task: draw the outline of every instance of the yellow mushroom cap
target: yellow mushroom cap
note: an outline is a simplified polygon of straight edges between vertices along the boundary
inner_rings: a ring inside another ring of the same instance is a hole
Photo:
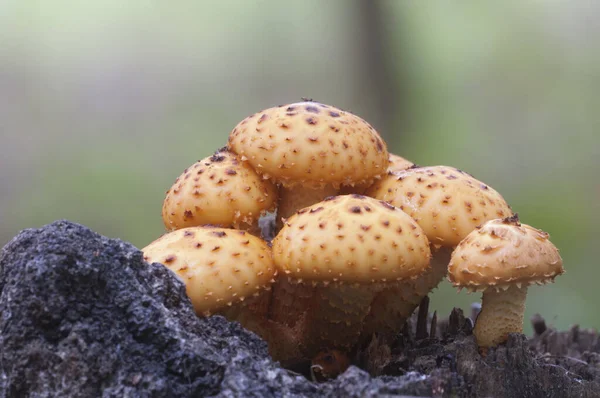
[[[287,187],[298,185],[315,189],[331,184],[337,188],[340,184],[368,183],[386,172],[388,164],[388,151],[385,143],[372,126],[361,118],[343,110],[316,102],[301,102],[267,109],[244,119],[234,128],[229,137],[228,148],[249,162],[258,173]]]
[[[466,173],[453,167],[441,166],[411,168],[389,173],[367,190],[366,195],[385,201],[401,209],[415,219],[425,232],[431,243],[447,247],[454,247],[469,233],[476,227],[491,219],[503,218],[512,215],[512,211],[501,195],[497,191]]]
[[[390,153],[389,152],[388,160],[388,164],[387,173],[392,172],[404,170],[413,167],[415,164],[400,156]],[[357,194],[363,194],[372,184],[370,181],[369,183],[357,184],[352,184],[348,186],[343,186],[339,193],[340,195],[356,193]]]
[[[150,263],[157,262],[163,264],[178,275],[186,285],[186,290],[198,315],[208,315],[232,303],[238,302],[270,287],[276,274],[276,269],[273,263],[271,250],[265,241],[246,232],[232,229],[213,227],[190,227],[168,233],[159,238],[143,249],[144,259]]]
[[[548,234],[525,224],[519,223],[517,216],[507,218],[488,221],[481,227],[471,232],[457,247],[453,252],[449,266],[449,279],[456,287],[466,287],[475,290],[484,290],[489,287],[507,287],[511,284],[522,285],[528,285],[533,283],[542,284],[552,280],[564,272],[562,260],[556,247],[550,242]]]
[[[163,221],[168,230],[173,230],[186,227],[210,224],[226,227],[238,227],[242,224],[251,225],[259,219],[260,215],[267,211],[275,208],[278,198],[276,186],[272,182],[264,180],[247,164],[240,161],[237,155],[225,150],[219,150],[214,155],[199,161],[184,171],[167,192],[162,211]]]
[[[398,155],[389,152],[389,162],[387,170],[389,172],[401,171],[410,168],[414,166],[414,163]]]
[[[422,229],[404,212],[382,201],[358,195],[345,195],[332,197],[301,210],[286,220],[282,229],[273,241],[273,254],[275,263],[279,270],[295,279],[317,282],[334,282],[367,283],[383,281],[393,281],[417,277],[428,269],[431,255],[428,241]]]

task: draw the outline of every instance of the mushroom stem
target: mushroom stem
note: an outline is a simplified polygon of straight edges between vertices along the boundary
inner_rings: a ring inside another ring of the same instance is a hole
[[[509,333],[522,333],[523,329],[523,322],[527,290],[527,286],[519,287],[512,285],[505,290],[503,289],[489,288],[484,291],[482,297],[482,308],[477,318],[474,330],[474,334],[479,347],[485,349],[495,346],[506,341]]]
[[[243,230],[259,238],[262,238],[262,230],[259,224],[258,219],[248,223],[238,223],[233,225],[232,228]]]
[[[313,301],[309,310],[303,339],[306,353],[310,357],[314,357],[322,348],[336,348],[349,349],[354,345],[360,333],[362,325],[370,309],[371,303],[378,289],[374,286],[366,286],[362,284],[353,285],[347,284],[334,284],[327,286],[317,287]]]
[[[280,189],[280,198],[277,213],[277,221],[278,231],[283,225],[282,219],[286,219],[297,212],[299,210],[319,202],[328,197],[337,195],[339,190],[334,188],[332,185],[326,185],[319,189],[313,189],[307,188],[301,185],[296,185],[296,186],[289,188],[282,186]]]
[[[245,326],[243,321],[250,318],[267,318],[268,310],[272,292],[270,288],[269,290],[264,290],[255,295],[250,297],[242,302],[234,303],[232,305],[225,307],[221,310],[215,313],[222,315],[228,319],[233,321],[237,321],[241,323]]]
[[[290,326],[294,326],[306,311],[309,306],[313,296],[315,288],[313,286],[299,282],[291,282],[287,276],[283,273],[279,274],[273,287],[272,299],[269,307],[268,318],[276,322]]]
[[[421,275],[417,279],[401,282],[378,293],[373,302],[368,317],[363,326],[362,339],[368,339],[374,332],[387,333],[397,333],[405,322],[419,305],[422,299],[428,295],[443,279],[447,275],[448,265],[452,249],[443,247],[436,250],[432,249],[432,257],[429,268]]]
[[[452,248],[443,247],[436,249],[432,246],[431,250],[432,256],[429,269],[415,280],[410,283],[414,286],[414,290],[416,294],[414,298],[411,302],[416,305],[413,309],[421,302],[422,298],[428,295],[432,290],[436,288],[443,279],[447,276],[448,270],[448,266],[452,252]]]
[[[269,353],[274,360],[281,362],[283,366],[293,366],[305,359],[300,350],[300,342],[305,317],[301,318],[294,327],[275,322],[251,310],[237,305],[222,313],[229,319],[238,322],[245,328],[255,333],[267,342]]]

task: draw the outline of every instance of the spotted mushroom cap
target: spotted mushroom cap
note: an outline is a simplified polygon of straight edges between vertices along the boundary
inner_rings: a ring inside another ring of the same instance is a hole
[[[391,172],[404,170],[413,167],[414,163],[398,155],[393,154],[389,152],[388,160],[388,164],[387,173]],[[354,184],[348,185],[341,187],[339,194],[350,194],[354,193],[358,194],[362,194],[373,184],[369,183],[364,184]]]
[[[562,259],[557,249],[550,241],[547,233],[525,224],[520,223],[517,216],[507,218],[488,221],[481,227],[471,232],[457,247],[453,252],[449,266],[448,278],[456,287],[465,287],[471,290],[484,290],[489,287],[506,288],[512,284],[522,285],[537,284],[545,284],[564,272]]]
[[[390,172],[401,171],[413,167],[414,163],[396,154],[390,153],[389,156],[389,162],[387,171]]]
[[[319,282],[334,282],[369,283],[381,281],[394,281],[417,277],[428,269],[431,255],[428,241],[422,229],[407,214],[385,202],[359,195],[343,195],[330,198],[301,210],[286,220],[282,229],[273,241],[273,253],[275,263],[279,270],[296,280]]]
[[[184,171],[171,188],[167,191],[162,210],[163,222],[168,230],[173,230],[193,226],[210,224],[219,226],[240,228],[251,225],[265,212],[274,209],[277,203],[278,196],[276,187],[272,182],[264,180],[247,164],[240,161],[237,155],[226,150],[219,150],[214,155],[199,161]]]
[[[234,128],[229,137],[228,148],[249,162],[258,173],[287,187],[298,185],[315,189],[331,184],[337,188],[341,184],[370,183],[386,171],[388,164],[388,152],[385,142],[370,124],[354,114],[317,102],[307,101],[266,109],[244,119]]]
[[[277,271],[273,263],[271,250],[265,241],[244,231],[214,227],[190,227],[168,233],[159,238],[143,249],[144,259],[150,263],[162,263],[181,278],[186,285],[186,291],[198,315],[209,315],[233,303],[240,302],[270,288]]]
[[[469,233],[476,227],[491,219],[503,218],[512,215],[510,207],[499,193],[489,186],[476,179],[467,173],[452,167],[444,166],[433,166],[429,167],[418,167],[390,173],[367,190],[366,195],[385,201],[401,209],[415,219],[424,230],[432,244],[448,247],[454,247]]]

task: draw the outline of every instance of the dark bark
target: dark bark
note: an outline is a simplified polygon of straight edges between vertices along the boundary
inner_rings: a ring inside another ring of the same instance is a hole
[[[481,357],[471,333],[473,322],[455,309],[448,319],[433,322],[424,310],[408,322],[402,332],[392,342],[375,338],[355,354],[353,366],[334,380],[318,384],[282,368],[268,357],[266,344],[253,334],[219,316],[201,319],[196,317],[182,282],[162,265],[145,263],[139,250],[128,243],[103,237],[80,225],[60,220],[38,230],[25,230],[5,246],[0,255],[0,397],[109,396],[174,396],[337,397],[412,396],[507,397],[597,397],[600,386],[600,341],[597,333],[575,327],[566,332],[558,332],[546,326],[541,318],[534,319],[537,333],[531,340],[522,335],[511,335],[506,344]],[[418,322],[420,333],[414,333]]]

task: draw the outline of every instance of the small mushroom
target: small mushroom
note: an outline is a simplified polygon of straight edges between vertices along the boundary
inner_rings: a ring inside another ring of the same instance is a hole
[[[221,149],[211,156],[201,160],[186,169],[167,192],[163,205],[162,212],[164,224],[169,231],[187,227],[205,225],[209,224],[224,227],[230,227],[247,230],[259,236],[258,220],[260,216],[276,207],[278,196],[276,186],[271,182],[263,179],[247,164],[241,161],[234,153]]]
[[[301,210],[286,220],[285,225],[273,241],[273,257],[280,275],[287,275],[291,284],[314,286],[314,294],[308,295],[303,304],[307,318],[303,335],[304,353],[311,358],[322,349],[349,349],[356,343],[361,330],[361,325],[370,308],[373,297],[383,286],[392,286],[408,279],[416,278],[428,269],[430,258],[429,243],[422,229],[405,213],[382,201],[359,195],[345,195],[330,198]],[[278,301],[274,300],[271,308],[277,311],[289,311],[286,307],[276,307]]]
[[[535,283],[541,285],[553,281],[555,277],[563,273],[563,262],[556,247],[550,242],[548,234],[525,224],[520,223],[517,215],[507,218],[488,221],[480,228],[473,231],[462,240],[453,253],[450,261],[448,277],[454,286],[472,291],[483,291],[482,308],[477,318],[474,331],[478,346],[485,352],[487,348],[496,346],[506,341],[509,333],[522,333],[525,303],[528,286]]]
[[[401,325],[402,319],[411,314],[425,296],[441,282],[446,275],[451,252],[458,243],[474,229],[488,220],[510,216],[512,212],[508,204],[497,191],[467,173],[452,167],[444,166],[431,166],[429,167],[415,167],[404,170],[391,172],[367,190],[366,195],[385,201],[399,208],[411,216],[423,229],[432,245],[432,265],[429,271],[415,281],[406,282],[412,286],[408,288],[402,286],[380,293],[374,302],[372,319],[365,323],[365,335],[382,329],[397,330]]]
[[[252,306],[254,311],[265,316],[269,297],[264,293],[270,289],[276,275],[276,268],[273,262],[271,249],[266,242],[244,231],[214,227],[188,227],[165,234],[147,246],[142,250],[146,261],[160,263],[164,265],[176,274],[185,283],[187,294],[190,298],[196,312],[200,316],[206,316],[226,310],[233,305]]]

